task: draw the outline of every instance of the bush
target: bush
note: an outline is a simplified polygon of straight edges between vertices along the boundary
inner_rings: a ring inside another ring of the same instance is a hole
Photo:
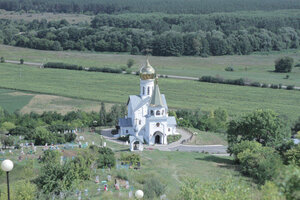
[[[238,154],[243,152],[244,151],[248,149],[253,150],[255,150],[261,148],[262,146],[261,144],[255,141],[250,141],[246,140],[239,143],[235,144],[234,145],[232,148],[231,152],[234,156],[236,162],[239,163],[239,160],[237,156]]]
[[[131,74],[132,72],[132,70],[130,69],[126,69],[126,74]]]
[[[295,67],[300,67],[300,63],[299,63],[294,66]]]
[[[268,84],[264,83],[263,83],[261,87],[264,88],[268,88],[270,86]]]
[[[115,162],[115,157],[114,153],[111,149],[106,147],[101,147],[103,148],[99,148],[98,152],[100,153],[98,160],[98,168],[110,167],[108,168],[110,168],[115,166],[116,160]]]
[[[294,89],[294,85],[289,85],[285,88],[288,90],[293,90]]]
[[[6,62],[5,61],[4,57],[1,57],[0,62],[2,63]]]
[[[282,166],[282,162],[280,156],[276,153],[274,149],[270,147],[258,147],[260,148],[251,149],[247,149],[240,153],[238,153],[237,158],[239,160],[241,168],[242,173],[256,179],[259,184],[263,184],[267,180],[272,180],[277,177],[277,175],[279,172]]]
[[[270,87],[274,89],[278,89],[280,87],[276,84],[271,84],[271,86]]]
[[[117,139],[124,142],[128,141],[129,143],[129,135],[125,135],[127,136],[122,136]]]
[[[285,196],[287,200],[296,200],[300,199],[300,168],[295,166],[290,165],[283,170],[280,175],[276,181],[278,184],[279,189]]]
[[[226,66],[225,71],[230,71],[230,72],[234,71],[234,68],[229,66],[230,67],[227,67]]]
[[[145,198],[148,199],[154,199],[162,195],[163,195],[166,190],[166,186],[159,181],[158,178],[153,177],[147,180],[146,181],[144,185]]]
[[[280,58],[275,61],[275,72],[282,72],[286,73],[287,72],[291,72],[293,66],[293,62],[294,62],[293,58],[289,57],[282,57],[284,58]]]
[[[297,145],[293,148],[287,151],[284,155],[284,157],[286,164],[293,164],[298,166],[299,168],[300,166],[300,144]]]
[[[168,135],[167,138],[167,140],[169,144],[177,141],[180,140],[181,136],[182,135]]]
[[[134,167],[139,166],[140,166],[141,159],[139,154],[132,153],[130,154],[121,154],[121,156],[120,161]]]
[[[134,65],[135,61],[132,59],[128,59],[127,63],[127,67],[130,68]]]
[[[20,59],[20,64],[24,64],[24,59]]]
[[[257,87],[261,87],[261,84],[258,82],[253,82],[249,84],[251,85],[249,86]]]
[[[51,68],[60,69],[75,70],[83,70],[82,66],[80,66],[72,64],[60,63],[53,62],[49,62],[45,64],[44,67],[45,68]]]

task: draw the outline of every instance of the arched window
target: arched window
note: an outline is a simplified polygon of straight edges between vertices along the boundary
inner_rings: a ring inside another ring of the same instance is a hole
[[[162,110],[162,115],[164,115],[164,110]]]
[[[141,120],[139,120],[139,125],[141,125]]]
[[[153,116],[154,115],[154,111],[152,109],[151,111],[151,115]]]
[[[148,89],[147,93],[149,96],[150,92],[150,87],[148,87],[147,91]]]
[[[143,87],[143,96],[145,93],[145,87]]]
[[[158,109],[156,112],[156,115],[160,115],[160,111]]]

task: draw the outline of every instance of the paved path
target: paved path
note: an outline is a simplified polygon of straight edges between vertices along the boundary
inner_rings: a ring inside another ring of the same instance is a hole
[[[39,67],[43,67],[43,63],[28,62],[24,62],[23,65],[26,65]],[[19,64],[20,64],[20,61],[6,60],[5,61],[6,63]]]
[[[225,156],[229,156],[229,154],[227,154],[227,146],[219,145],[185,145],[181,144],[183,141],[189,139],[191,135],[189,132],[182,129],[177,129],[177,132],[181,134],[182,136],[180,140],[176,142],[166,145],[152,145],[154,146],[144,145],[145,150],[146,149],[156,149],[162,151],[177,151],[192,152],[207,153],[215,155]],[[111,135],[112,128],[108,128],[110,129],[103,129],[101,133],[105,139],[106,139],[112,142],[117,143],[121,145],[126,145],[126,143],[121,141],[117,140],[117,138],[114,138],[112,134]]]

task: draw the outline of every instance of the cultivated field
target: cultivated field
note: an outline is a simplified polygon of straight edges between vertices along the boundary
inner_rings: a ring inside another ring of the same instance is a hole
[[[36,20],[40,20],[45,19],[48,21],[59,21],[63,19],[67,20],[68,22],[72,24],[76,24],[81,22],[85,22],[90,23],[90,22],[93,17],[94,16],[90,16],[81,14],[74,14],[54,13],[30,13],[20,12],[8,11],[1,9],[0,10],[0,19],[20,20],[29,21]]]
[[[16,92],[15,90],[1,89],[0,87],[0,107],[1,107],[10,112],[14,112],[15,110],[19,110],[21,109],[30,102],[33,97],[33,95],[24,93]]]
[[[138,76],[131,75],[75,71],[55,69],[42,69],[34,67],[22,67],[20,77],[20,65],[2,63],[0,66],[0,87],[11,88],[21,90],[25,90],[68,97],[101,101],[111,103],[126,103],[130,94],[139,94],[139,80]],[[294,120],[299,116],[300,110],[299,104],[300,100],[300,95],[299,91],[278,90],[266,88],[245,87],[239,86],[206,83],[186,80],[164,79],[159,79],[159,83],[162,93],[165,93],[169,107],[174,109],[200,109],[208,111],[220,107],[227,110],[231,116],[261,108],[266,109],[272,109],[281,114],[285,114],[290,118]]]
[[[237,55],[225,56],[212,56],[207,58],[197,57],[190,57],[186,56],[182,57],[150,57],[151,64],[157,69],[157,73],[162,74],[199,77],[208,75],[234,79],[243,78],[253,81],[257,81],[263,83],[268,83],[300,86],[300,67],[294,69],[289,75],[289,79],[286,79],[286,73],[274,73],[274,61],[278,58],[284,56],[289,56],[294,58],[295,63],[300,63],[300,50],[289,50],[289,51],[262,53],[241,56]],[[20,60],[21,57],[26,61],[45,63],[50,62],[62,62],[80,65],[90,67],[111,67],[116,68],[125,67],[128,59],[133,58],[136,63],[132,68],[132,70],[137,71],[145,61],[145,56],[136,56],[125,54],[102,53],[67,51],[45,51],[14,47],[4,45],[0,45],[0,56],[4,57],[8,60]],[[224,71],[227,66],[231,66],[236,70],[233,72]]]

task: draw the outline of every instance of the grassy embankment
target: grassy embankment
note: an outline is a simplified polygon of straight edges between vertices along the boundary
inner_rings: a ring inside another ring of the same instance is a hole
[[[300,86],[300,67],[293,69],[286,80],[286,73],[274,73],[274,62],[278,57],[287,56],[293,57],[296,63],[300,63],[300,54],[299,50],[287,50],[289,51],[275,52],[262,52],[250,55],[212,56],[207,58],[197,57],[190,57],[186,56],[182,57],[150,57],[151,64],[157,69],[157,73],[162,74],[187,76],[198,77],[209,75],[214,76],[218,75],[225,78],[235,79],[242,78],[248,79],[252,81],[257,81],[263,83],[293,85]],[[109,67],[116,68],[125,67],[128,59],[133,58],[137,63],[131,68],[136,72],[145,61],[145,56],[135,56],[122,53],[118,54],[106,53],[80,52],[72,51],[61,51],[57,52],[53,51],[44,51],[0,45],[0,55],[9,60],[20,60],[21,57],[26,61],[39,62],[43,63],[50,62],[62,62],[90,67]],[[227,66],[231,66],[236,70],[233,72],[224,71]]]
[[[278,90],[262,88],[246,87],[228,85],[205,83],[194,81],[167,79],[159,79],[160,91],[165,94],[170,108],[181,109],[200,109],[208,111],[220,107],[227,110],[231,116],[261,108],[266,109],[272,109],[281,114],[284,114],[295,120],[299,116],[300,110],[299,104],[300,100],[300,96],[299,91]],[[11,88],[21,90],[27,90],[37,92],[84,99],[94,100],[112,103],[126,103],[129,94],[139,94],[139,79],[137,76],[129,75],[75,71],[52,69],[42,69],[31,67],[23,67],[21,70],[22,77],[19,76],[19,65],[7,64],[5,63],[0,65],[0,87]]]

